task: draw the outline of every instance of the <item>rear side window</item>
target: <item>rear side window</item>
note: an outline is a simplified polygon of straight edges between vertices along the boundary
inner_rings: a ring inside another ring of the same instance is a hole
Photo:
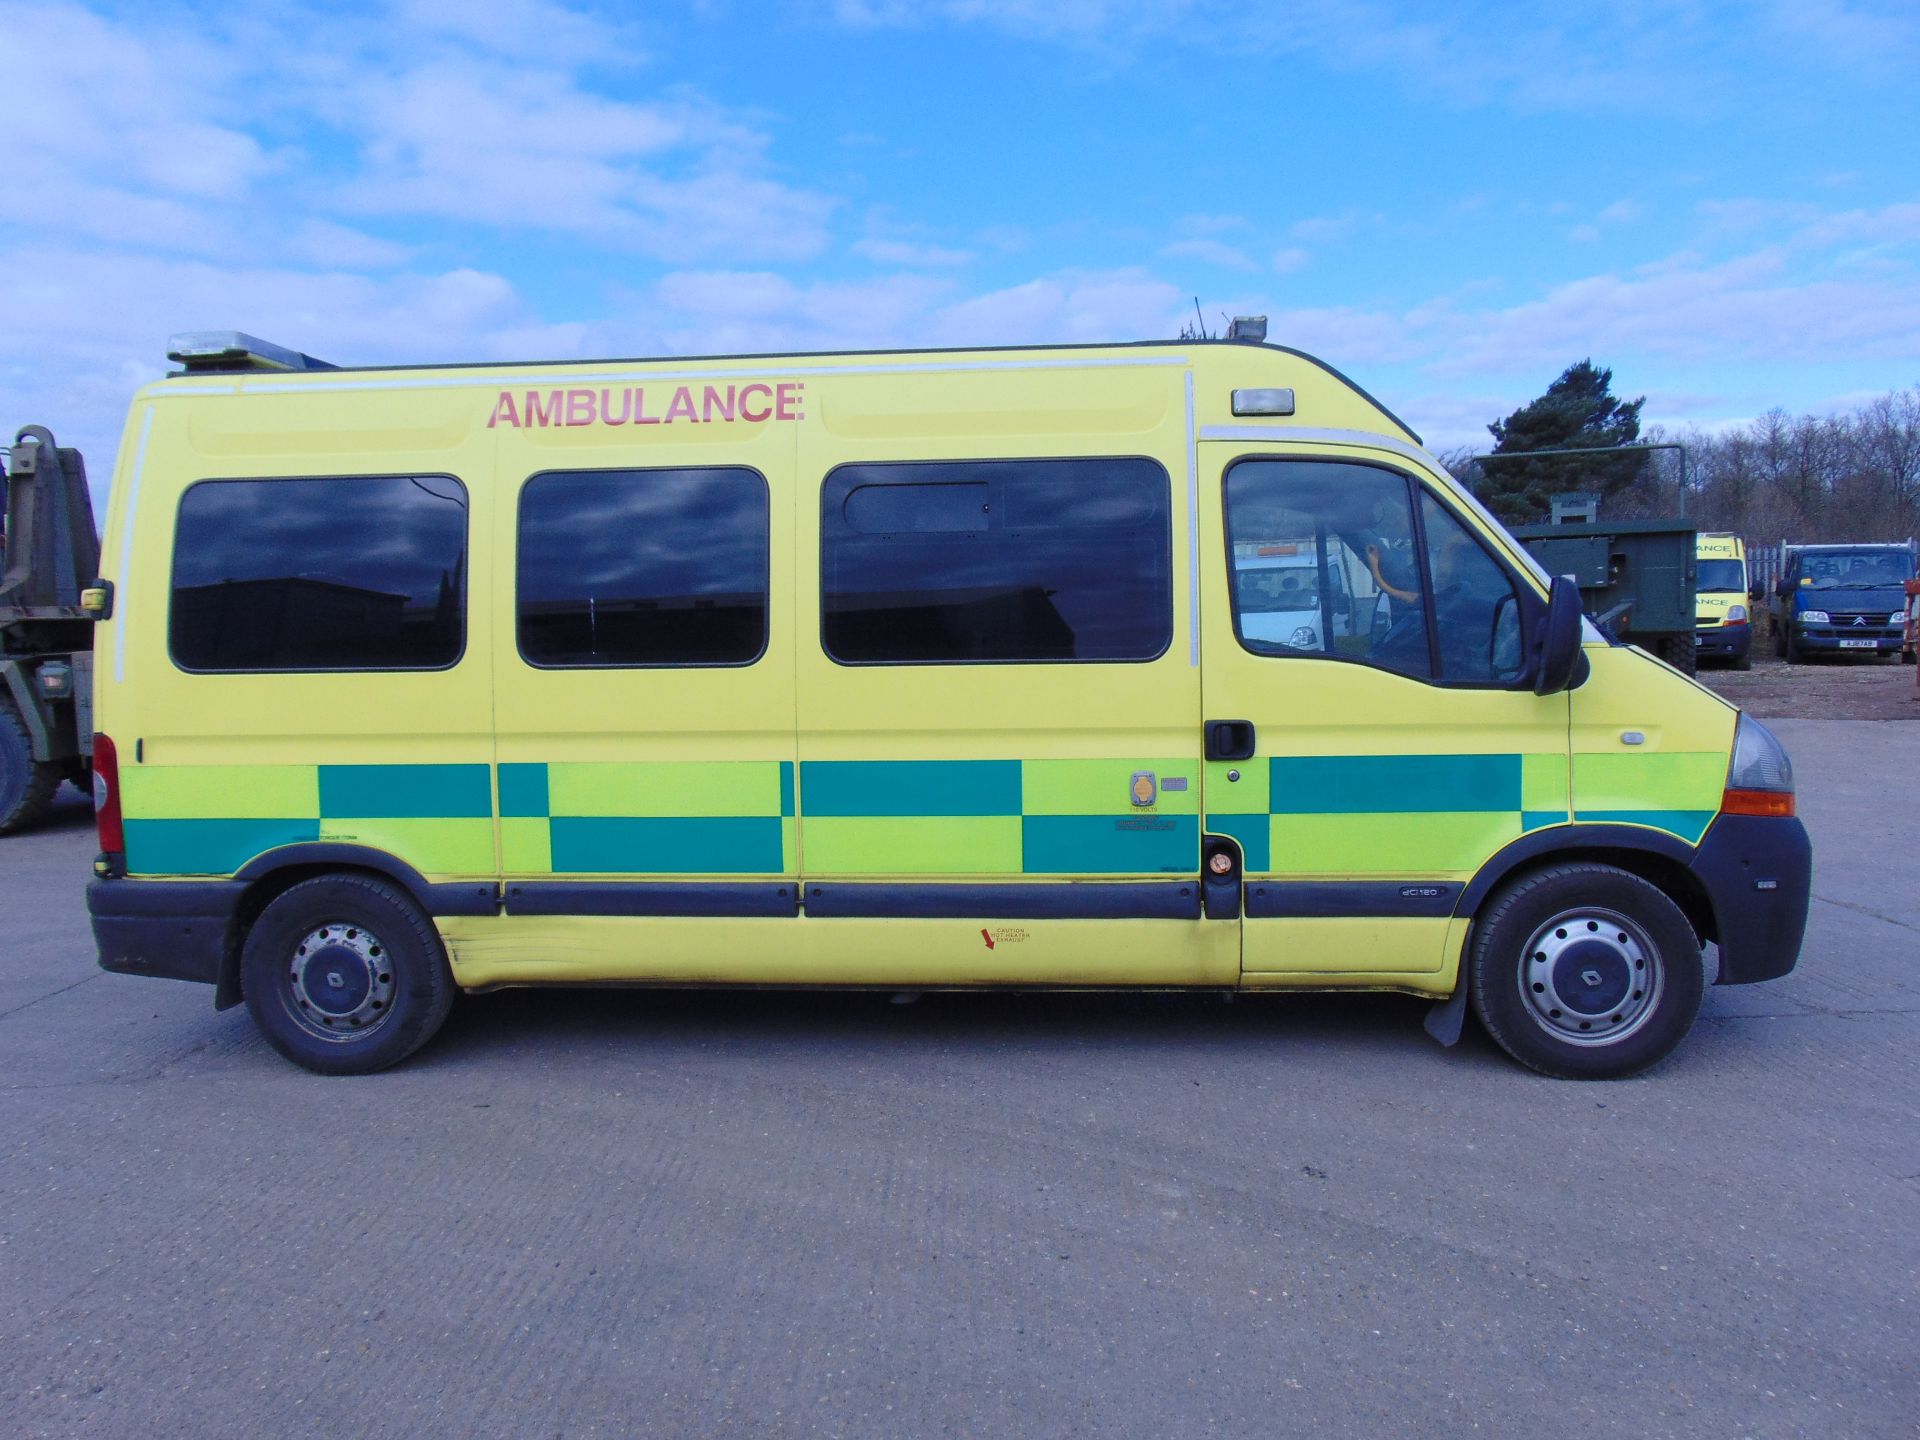
[[[767,483],[755,470],[737,467],[549,472],[531,477],[521,492],[518,532],[518,634],[521,653],[532,665],[549,667],[725,666],[750,663],[764,651],[768,634],[769,500]]]
[[[461,482],[448,475],[217,480],[195,483],[182,498],[176,526],[168,639],[174,662],[186,670],[225,672],[441,669],[456,663],[464,647],[468,496]]]
[[[822,489],[823,642],[830,657],[843,663],[1142,662],[1164,653],[1172,636],[1170,485],[1166,471],[1151,459],[1074,459],[851,465],[832,471]]]

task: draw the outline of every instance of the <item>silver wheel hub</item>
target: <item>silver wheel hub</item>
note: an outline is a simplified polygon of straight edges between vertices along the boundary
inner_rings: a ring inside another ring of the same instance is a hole
[[[390,955],[379,938],[363,927],[335,922],[312,930],[296,945],[288,969],[289,1011],[298,1024],[317,1038],[343,1042],[359,1038],[382,1025],[391,1014],[395,978]]]
[[[1529,1016],[1553,1037],[1574,1045],[1595,1046],[1615,1043],[1641,1028],[1654,1013],[1663,992],[1665,967],[1659,950],[1644,928],[1626,915],[1601,907],[1579,907],[1554,916],[1534,932],[1524,951],[1518,971],[1518,985]]]

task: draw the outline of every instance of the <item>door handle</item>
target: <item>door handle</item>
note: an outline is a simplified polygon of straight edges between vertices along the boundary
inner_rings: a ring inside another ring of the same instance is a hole
[[[1246,760],[1254,757],[1256,746],[1256,732],[1252,722],[1241,720],[1217,720],[1204,723],[1205,755],[1208,760]]]

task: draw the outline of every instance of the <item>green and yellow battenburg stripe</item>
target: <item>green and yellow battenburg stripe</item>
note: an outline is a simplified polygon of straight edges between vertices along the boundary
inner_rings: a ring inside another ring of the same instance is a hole
[[[1207,829],[1238,841],[1248,873],[1281,875],[1468,874],[1501,847],[1528,832],[1570,822],[1637,824],[1661,829],[1696,844],[1717,811],[1727,761],[1722,753],[1575,755],[1571,775],[1566,754],[1521,754],[1297,756],[1208,765]],[[1664,808],[1650,808],[1650,796],[1659,796]]]
[[[807,874],[1193,874],[1199,863],[1199,762],[1147,758],[1139,759],[803,761],[800,786]],[[1136,794],[1152,796],[1148,804],[1136,804]]]
[[[728,761],[724,762],[592,762],[504,763],[498,766],[502,868],[506,874],[795,874],[799,854],[792,761]]]
[[[230,875],[264,851],[299,842],[330,841],[381,849],[427,875],[798,875],[804,814],[805,872],[814,875],[1148,875],[1197,873],[1201,830],[1200,764],[1163,758],[1128,759],[803,761],[641,762],[356,765],[132,766],[121,771],[129,873],[148,875]],[[1468,874],[1500,847],[1530,830],[1571,822],[1642,824],[1696,844],[1717,812],[1727,761],[1721,752],[1619,753],[1535,754],[1297,756],[1207,765],[1205,831],[1237,840],[1251,875]]]
[[[120,771],[129,874],[229,875],[266,850],[301,842],[328,841],[362,845],[392,854],[425,874],[487,874],[494,870],[492,775],[487,764],[129,766]]]

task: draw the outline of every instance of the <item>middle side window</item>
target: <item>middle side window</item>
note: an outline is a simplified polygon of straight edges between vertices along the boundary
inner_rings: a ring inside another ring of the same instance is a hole
[[[765,650],[768,632],[769,500],[767,484],[756,471],[741,467],[546,472],[531,477],[521,492],[518,522],[517,630],[521,654],[533,665],[544,667],[717,666],[750,664]]]
[[[1158,463],[1143,458],[1063,459],[847,465],[830,472],[822,487],[823,644],[830,657],[847,665],[1024,662],[1145,662],[1159,657],[1171,643],[1173,616],[1169,477]]]

